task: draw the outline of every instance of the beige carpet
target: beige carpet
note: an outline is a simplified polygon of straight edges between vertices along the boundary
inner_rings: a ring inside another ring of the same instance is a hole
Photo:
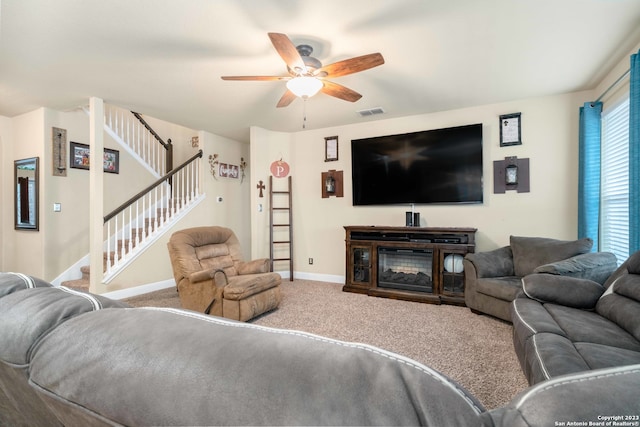
[[[300,330],[340,340],[360,342],[376,346],[404,355],[438,370],[454,379],[476,396],[489,410],[510,401],[517,393],[528,386],[515,355],[511,338],[511,324],[486,316],[479,316],[462,307],[416,303],[342,292],[342,284],[300,280],[282,282],[283,300],[278,309],[254,319],[252,323],[273,327]],[[124,300],[132,305],[140,306],[181,307],[175,287]]]

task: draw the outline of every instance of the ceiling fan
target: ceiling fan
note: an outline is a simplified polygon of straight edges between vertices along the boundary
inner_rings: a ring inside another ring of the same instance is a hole
[[[306,44],[295,46],[287,35],[279,33],[268,33],[272,43],[276,50],[287,65],[288,76],[222,76],[222,80],[251,81],[287,81],[287,90],[276,105],[279,108],[288,106],[297,96],[305,99],[314,95],[319,91],[331,96],[351,102],[359,100],[362,95],[346,87],[325,79],[347,75],[366,70],[384,64],[384,59],[380,53],[369,54],[340,61],[324,66],[320,61],[310,55],[313,51],[312,47]]]

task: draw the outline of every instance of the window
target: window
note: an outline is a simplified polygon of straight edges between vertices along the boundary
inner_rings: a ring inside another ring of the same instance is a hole
[[[599,250],[615,253],[619,264],[628,258],[629,254],[629,136],[629,99],[627,96],[623,101],[603,111],[602,122],[601,186],[600,245]]]

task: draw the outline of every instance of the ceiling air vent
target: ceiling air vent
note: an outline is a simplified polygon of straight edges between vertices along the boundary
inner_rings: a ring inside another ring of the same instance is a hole
[[[383,114],[385,112],[382,107],[375,107],[373,108],[360,110],[356,112],[363,117],[365,117],[379,114]]]

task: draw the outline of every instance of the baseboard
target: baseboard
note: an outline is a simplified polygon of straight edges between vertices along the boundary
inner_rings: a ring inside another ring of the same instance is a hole
[[[113,299],[119,300],[133,297],[155,291],[175,287],[175,283],[174,279],[168,279],[168,280],[147,284],[125,289],[108,292],[100,295]],[[344,276],[312,273],[294,272],[294,279],[319,281],[333,283],[340,283],[344,284],[345,280]],[[280,274],[283,279],[289,279],[289,271],[279,271],[278,274]]]
[[[311,280],[324,282],[335,283],[345,283],[345,276],[324,274],[311,273],[301,272],[294,272],[294,279]],[[290,274],[288,270],[286,271],[277,271],[283,279],[290,279]]]
[[[130,288],[108,292],[100,295],[113,299],[119,300],[136,296],[168,288],[175,287],[175,281],[173,278],[167,280],[143,285],[137,286]]]

